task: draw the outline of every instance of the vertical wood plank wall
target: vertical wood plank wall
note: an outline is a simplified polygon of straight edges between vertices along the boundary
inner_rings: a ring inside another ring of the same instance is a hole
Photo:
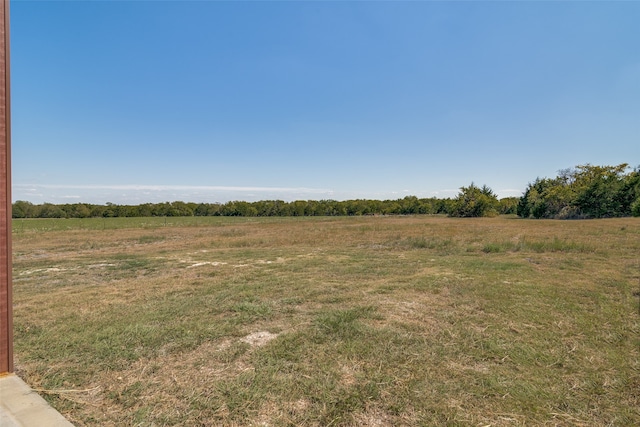
[[[11,157],[10,107],[9,62],[9,0],[0,0],[0,375],[13,372],[13,332],[12,309],[12,257],[11,234]]]

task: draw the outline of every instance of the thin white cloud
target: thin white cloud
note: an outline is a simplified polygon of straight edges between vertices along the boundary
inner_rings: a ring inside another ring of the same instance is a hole
[[[523,195],[524,191],[521,189],[502,189],[500,190],[496,190],[496,192],[499,196],[500,197],[519,197]]]
[[[331,192],[333,190],[298,187],[257,187],[235,186],[198,186],[176,185],[140,185],[136,184],[118,185],[77,185],[55,184],[13,184],[14,188],[25,189],[24,191],[38,191],[35,189],[64,190],[69,190],[73,189],[80,190],[97,190],[120,191],[177,191],[181,192],[186,191],[217,191],[240,192],[255,192],[259,193],[270,192],[279,192],[283,193],[298,192],[323,193]]]
[[[440,190],[431,192],[434,196],[439,197],[444,197],[442,196],[448,197],[451,195],[456,195],[461,191],[458,189],[444,189]]]
[[[216,203],[224,203],[235,200],[251,202],[263,200],[282,200],[286,201],[331,199],[338,200],[370,199],[379,200],[396,199],[411,195],[421,198],[435,197],[440,198],[453,198],[459,193],[458,189],[444,189],[433,191],[415,191],[411,190],[387,191],[338,191],[327,189],[295,187],[221,186],[157,185],[130,184],[126,185],[79,185],[57,184],[29,184],[13,183],[12,200],[23,200],[38,204],[47,202],[64,204],[71,201],[84,203],[103,204],[109,202],[121,204],[159,203],[169,201]],[[521,196],[523,190],[506,189],[497,191],[499,197]]]
[[[169,201],[202,202],[214,203],[235,200],[255,201],[273,199],[280,199],[289,201],[304,199],[325,199],[334,197],[334,190],[299,187],[200,186],[178,185],[143,185],[139,184],[117,185],[80,185],[58,184],[29,184],[13,183],[12,200],[25,200],[34,203],[67,203],[71,198],[79,202],[102,204],[109,202],[120,204],[130,204],[153,203]]]

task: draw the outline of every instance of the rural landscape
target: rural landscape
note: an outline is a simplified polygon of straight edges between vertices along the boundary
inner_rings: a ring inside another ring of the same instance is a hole
[[[37,219],[13,220],[15,356],[17,373],[76,426],[395,426],[484,425],[624,426],[640,424],[640,222],[637,217],[573,221],[521,219],[514,215],[489,218],[455,218],[436,214],[326,217],[168,217]]]
[[[0,10],[0,372],[18,388],[4,387],[0,411],[0,421],[65,418],[76,427],[640,427],[640,63],[638,57],[640,1],[12,1]]]

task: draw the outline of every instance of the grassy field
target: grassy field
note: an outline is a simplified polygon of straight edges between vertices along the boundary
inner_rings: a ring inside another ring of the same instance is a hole
[[[440,217],[240,218],[31,220],[14,222],[14,297],[16,371],[77,426],[442,426],[528,426],[640,426],[640,218],[582,221],[521,220],[513,218],[455,219]]]

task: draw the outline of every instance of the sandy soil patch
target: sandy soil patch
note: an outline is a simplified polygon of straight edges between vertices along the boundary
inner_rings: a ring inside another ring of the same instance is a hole
[[[254,347],[259,347],[264,345],[273,339],[277,337],[277,334],[273,334],[269,332],[265,331],[261,331],[259,332],[255,332],[244,337],[240,339],[240,341],[248,344]]]

